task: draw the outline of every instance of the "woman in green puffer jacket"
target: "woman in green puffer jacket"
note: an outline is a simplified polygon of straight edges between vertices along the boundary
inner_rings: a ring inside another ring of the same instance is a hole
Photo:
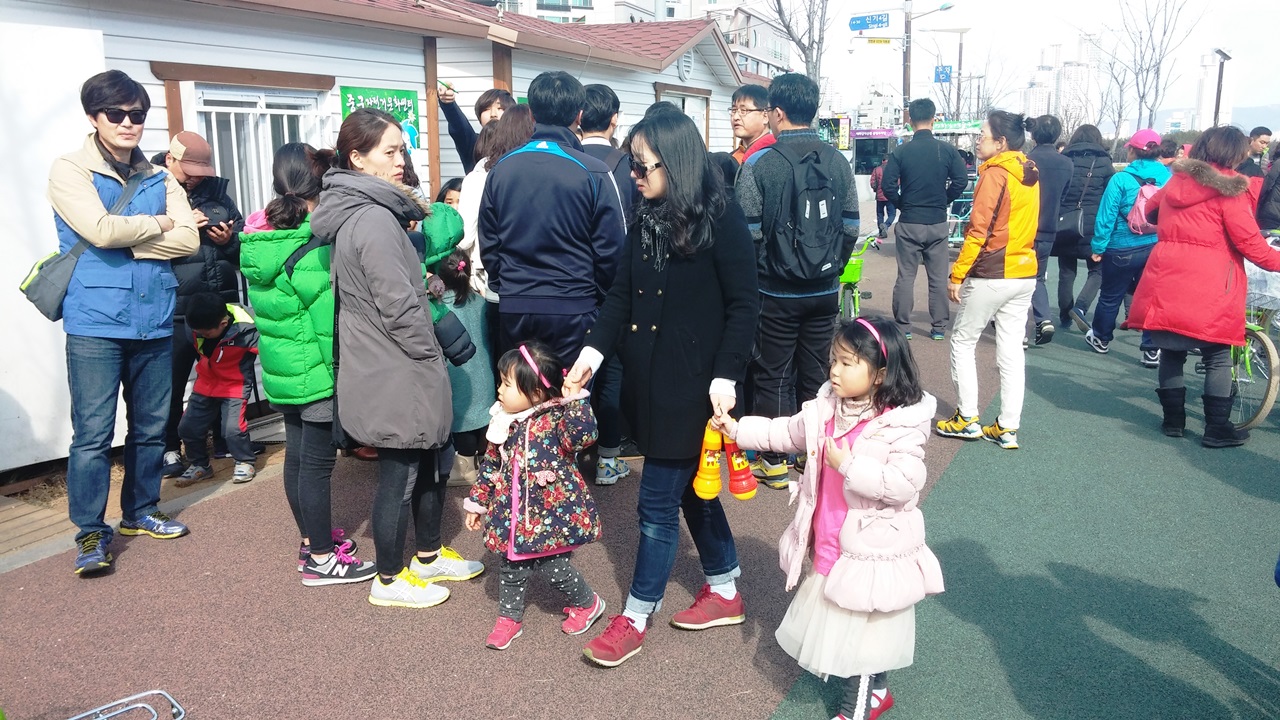
[[[317,203],[326,166],[317,161],[314,147],[294,142],[281,147],[274,156],[273,187],[278,196],[265,210],[266,231],[241,234],[241,269],[248,282],[250,300],[260,335],[259,348],[265,392],[274,409],[284,414],[286,430],[284,481],[286,496],[302,538],[297,556],[303,584],[311,586],[370,580],[376,572],[373,564],[354,558],[355,543],[331,525],[331,477],[335,462],[332,433],[334,381],[333,368],[334,301],[330,281],[330,245],[311,236],[309,215]]]

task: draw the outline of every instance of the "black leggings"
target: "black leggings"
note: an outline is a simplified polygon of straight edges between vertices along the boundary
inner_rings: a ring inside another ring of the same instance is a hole
[[[417,552],[437,552],[441,546],[441,525],[446,493],[446,482],[438,471],[438,450],[397,449],[379,448],[379,478],[372,519],[377,571],[384,576],[396,576],[404,567],[404,547],[410,512],[414,520]]]
[[[887,671],[868,676],[851,676],[845,680],[845,689],[839,712],[844,718],[867,718],[871,706],[870,699],[872,691],[887,688]],[[869,680],[865,693],[860,714],[858,700],[861,681],[865,677]]]
[[[1232,393],[1232,364],[1229,346],[1218,344],[1206,344],[1201,347],[1201,360],[1205,368],[1204,395],[1215,397],[1229,397]],[[1158,371],[1159,387],[1163,389],[1185,388],[1184,367],[1188,352],[1161,349]]]
[[[300,413],[287,411],[283,414],[286,433],[286,445],[283,469],[285,494],[300,534],[311,541],[311,553],[322,555],[332,551],[331,480],[337,454],[332,444],[332,427],[330,423],[303,422]]]
[[[570,554],[565,553],[546,557],[517,561],[503,557],[500,568],[499,593],[499,615],[518,622],[522,621],[525,609],[525,596],[529,577],[536,572],[544,575],[552,586],[563,594],[571,607],[588,607],[593,601],[594,593],[580,573],[570,562]]]

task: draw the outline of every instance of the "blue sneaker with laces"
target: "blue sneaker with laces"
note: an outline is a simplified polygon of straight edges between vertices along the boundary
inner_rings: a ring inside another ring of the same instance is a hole
[[[75,563],[75,574],[80,575],[94,574],[110,568],[113,558],[112,554],[107,550],[112,538],[110,533],[96,531],[90,533],[78,541],[79,551]]]
[[[121,520],[119,528],[120,534],[128,536],[148,535],[158,539],[174,539],[188,534],[189,530],[184,524],[171,518],[163,512],[157,511],[135,521]]]

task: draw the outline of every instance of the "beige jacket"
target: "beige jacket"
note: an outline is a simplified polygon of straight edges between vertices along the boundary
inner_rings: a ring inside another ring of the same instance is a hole
[[[97,147],[94,133],[90,133],[81,149],[58,158],[50,170],[47,197],[55,212],[79,235],[92,245],[105,249],[130,248],[135,260],[166,260],[193,255],[199,247],[199,233],[185,190],[170,173],[165,178],[167,215],[174,221],[174,229],[164,233],[154,216],[125,216],[111,215],[103,204],[93,184],[92,173],[98,173],[125,182],[102,156]],[[153,167],[151,172],[162,172]]]

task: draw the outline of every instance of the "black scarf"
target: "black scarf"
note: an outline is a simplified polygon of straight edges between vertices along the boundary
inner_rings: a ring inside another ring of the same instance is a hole
[[[636,220],[639,225],[642,252],[652,258],[655,270],[660,272],[664,269],[670,250],[669,239],[673,232],[673,213],[666,202],[641,201],[636,212]]]

